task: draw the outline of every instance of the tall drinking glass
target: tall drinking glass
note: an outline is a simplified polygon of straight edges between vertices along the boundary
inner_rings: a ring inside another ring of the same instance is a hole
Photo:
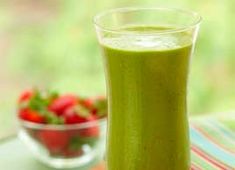
[[[107,157],[107,170],[190,170],[190,150],[189,133],[187,113],[187,84],[190,60],[193,50],[201,18],[198,14],[188,11],[176,9],[150,8],[122,8],[104,12],[95,16],[94,20],[98,38],[103,53],[106,76],[109,109],[108,124]]]

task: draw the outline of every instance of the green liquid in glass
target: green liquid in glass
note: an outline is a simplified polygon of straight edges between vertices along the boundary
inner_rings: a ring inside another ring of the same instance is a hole
[[[109,99],[108,143],[107,144],[107,166],[108,170],[188,170],[190,166],[190,159],[186,94],[187,96],[187,81],[190,58],[192,47],[192,42],[189,35],[185,33],[180,33],[165,35],[145,35],[145,33],[153,33],[165,29],[172,29],[161,27],[132,27],[123,28],[122,31],[130,34],[115,36],[108,36],[101,42],[104,55]]]

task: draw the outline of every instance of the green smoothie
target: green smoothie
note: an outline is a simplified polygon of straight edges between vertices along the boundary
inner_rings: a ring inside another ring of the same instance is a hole
[[[189,139],[188,130],[187,107],[186,97],[187,95],[187,80],[192,44],[191,36],[186,33],[178,33],[158,36],[153,34],[156,32],[173,28],[134,26],[121,29],[128,34],[112,36],[107,35],[101,43],[103,52],[106,71],[106,77],[108,89],[109,103],[108,133],[107,154],[107,166],[108,170],[189,170],[190,164]],[[150,31],[154,36],[149,35]]]

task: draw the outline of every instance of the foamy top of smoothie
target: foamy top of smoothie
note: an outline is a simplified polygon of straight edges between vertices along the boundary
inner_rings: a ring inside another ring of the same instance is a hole
[[[106,34],[101,43],[106,46],[112,48],[118,49],[135,51],[152,50],[167,50],[181,48],[185,46],[191,45],[192,43],[191,35],[188,34],[184,32],[180,32],[170,33],[161,34],[161,32],[170,30],[174,29],[171,27],[145,26],[128,26],[130,27],[126,27],[119,29],[121,34]]]

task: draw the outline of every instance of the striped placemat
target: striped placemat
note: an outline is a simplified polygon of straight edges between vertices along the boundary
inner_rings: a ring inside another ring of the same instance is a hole
[[[192,170],[235,170],[235,132],[234,132],[222,123],[214,119],[204,119],[206,120],[194,121],[189,122],[191,125],[190,130],[191,144]]]
[[[235,170],[235,132],[223,123],[213,118],[204,118],[196,120],[194,118],[190,123],[191,153],[192,164],[191,165],[191,170]],[[105,170],[104,165],[104,161],[93,169],[91,170]],[[233,121],[234,125],[235,128],[235,121]]]

